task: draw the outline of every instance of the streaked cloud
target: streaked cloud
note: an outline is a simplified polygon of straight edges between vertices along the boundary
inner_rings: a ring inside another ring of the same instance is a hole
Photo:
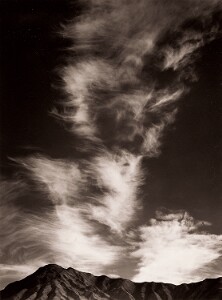
[[[101,196],[95,195],[94,199],[97,205],[90,204],[89,207],[92,214],[92,218],[100,222],[109,226],[113,230],[119,233],[126,230],[128,225],[133,222],[140,204],[137,197],[138,191],[142,181],[142,172],[140,168],[141,158],[127,152],[123,152],[115,155],[106,154],[105,156],[99,156],[95,158],[93,168],[95,168],[97,183],[98,186],[103,192]]]
[[[19,265],[11,264],[0,264],[0,290],[2,290],[8,283],[20,280],[31,274],[35,271],[36,271],[36,267],[34,266],[32,266],[30,267],[25,264],[26,265],[17,264]]]
[[[38,155],[32,157],[28,157],[24,159],[20,159],[14,160],[22,167],[25,172],[36,185],[36,188],[44,194],[46,194],[55,205],[60,204],[73,204],[77,201],[80,196],[81,190],[81,186],[85,180],[79,168],[78,163],[70,162],[65,160],[53,159]]]
[[[83,1],[86,7],[83,15],[76,18],[63,27],[62,35],[73,42],[66,65],[60,67],[60,74],[63,84],[64,97],[59,106],[52,110],[52,114],[66,124],[73,135],[86,143],[87,147],[77,150],[85,153],[84,159],[53,159],[42,154],[13,160],[19,165],[18,179],[5,181],[5,199],[2,204],[1,257],[5,264],[4,269],[6,273],[14,266],[20,265],[19,273],[24,274],[31,268],[48,263],[56,263],[95,273],[105,272],[106,268],[117,263],[122,258],[121,253],[130,251],[133,243],[133,236],[129,231],[135,224],[142,201],[138,196],[145,177],[142,164],[143,158],[157,157],[160,153],[165,128],[174,122],[177,111],[176,103],[188,89],[187,84],[193,79],[185,76],[187,66],[193,65],[199,48],[215,37],[217,30],[213,30],[209,20],[214,12],[222,8],[221,0],[169,0],[165,1],[143,0],[135,1],[115,0],[109,1],[99,0]],[[159,212],[149,225],[140,226],[138,230],[141,241],[135,245],[139,248],[131,254],[140,261],[135,280],[170,281],[177,283],[202,279],[202,274],[208,275],[209,265],[219,258],[221,246],[221,237],[203,231],[202,227],[210,225],[204,222],[195,221],[187,212]],[[184,23],[193,19],[200,20],[203,30],[190,31],[184,27]],[[24,210],[17,200],[24,195],[28,196],[29,209]],[[159,75],[169,70],[173,72],[172,78],[165,83]],[[34,194],[41,211],[35,211],[30,208]],[[43,202],[48,204],[46,211],[40,206]],[[211,27],[206,32],[204,26]]]
[[[63,109],[57,113],[62,119],[70,124],[73,133],[80,135],[82,138],[108,148],[126,150],[130,152],[150,156],[158,156],[164,129],[168,125],[166,118],[173,120],[175,115],[175,102],[182,97],[187,90],[184,79],[195,79],[195,72],[192,67],[192,72],[185,68],[194,64],[198,49],[216,36],[217,32],[216,26],[210,25],[212,14],[221,9],[221,2],[205,0],[173,1],[158,1],[148,0],[131,1],[113,0],[108,2],[102,1],[88,1],[83,14],[63,26],[62,35],[73,42],[70,49],[74,51],[74,58],[69,60],[67,65],[61,67],[60,74],[64,84],[63,89],[68,98],[62,103]],[[158,74],[168,69],[175,71],[174,79],[169,81],[166,86],[161,87],[158,76],[154,76],[152,70],[154,64]],[[183,24],[197,19],[201,28],[194,30]],[[170,38],[163,42],[166,37]]]
[[[149,225],[141,226],[139,232],[141,240],[138,244],[138,249],[131,254],[139,259],[137,274],[134,276],[133,280],[138,281],[170,282],[176,284],[180,284],[184,282],[192,282],[202,280],[209,276],[212,277],[212,270],[214,262],[221,256],[222,244],[222,235],[218,235],[212,234],[207,231],[207,226],[211,225],[207,222],[196,220],[185,211],[169,211],[165,210],[165,212],[161,211],[157,211],[156,218],[150,220]]]
[[[174,71],[178,70],[182,71],[187,65],[193,64],[197,57],[198,51],[196,51],[206,44],[215,39],[220,29],[216,26],[213,27],[209,27],[209,29],[205,31],[200,32],[200,31],[189,30],[185,30],[182,36],[181,36],[172,44],[165,47],[161,50],[163,58],[163,64],[162,66],[163,70],[169,69],[173,69]]]
[[[109,226],[110,229],[120,233],[126,229],[129,222],[133,220],[139,205],[137,197],[138,189],[142,182],[142,172],[140,167],[141,161],[141,157],[132,154],[124,151],[115,154],[110,153],[106,150],[86,161],[80,160],[75,162],[70,162],[63,160],[55,160],[40,156],[17,160],[23,167],[37,187],[45,196],[51,200],[54,205],[67,205],[71,209],[76,205],[88,219],[99,221],[99,223]],[[122,216],[122,211],[127,208],[126,212]]]
[[[4,261],[4,270],[9,270],[15,265],[21,265],[21,269],[18,269],[19,273],[26,273],[26,269],[23,270],[22,265],[26,265],[28,269],[32,270],[48,263],[57,263],[65,267],[72,266],[82,270],[93,272],[99,274],[104,271],[104,267],[114,263],[118,260],[120,250],[118,246],[112,243],[104,236],[100,234],[98,228],[95,227],[85,215],[85,211],[80,206],[72,207],[64,203],[57,203],[45,212],[40,214],[29,211],[25,211],[9,201],[19,192],[19,189],[16,189],[6,196],[8,203],[1,204],[1,231],[0,229],[1,241],[0,252],[2,261]],[[52,194],[48,193],[48,197],[54,195],[54,190]],[[39,194],[39,197],[44,197],[44,194]]]
[[[93,113],[93,107],[95,107],[95,98],[92,90],[101,88],[112,89],[115,84],[115,80],[112,74],[113,70],[111,65],[107,63],[104,59],[91,59],[87,58],[75,64],[71,64],[65,67],[61,70],[61,74],[64,84],[64,89],[66,93],[66,100],[62,102],[63,109],[60,113],[55,109],[51,110],[53,114],[61,119],[71,125],[71,130],[83,138],[93,139],[97,140],[98,130],[95,120],[95,116]]]

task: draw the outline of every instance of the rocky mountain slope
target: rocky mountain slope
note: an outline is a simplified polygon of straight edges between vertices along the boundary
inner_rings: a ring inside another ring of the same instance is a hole
[[[62,299],[101,300],[109,299],[116,300],[140,300],[144,299],[153,300],[180,300],[201,299],[222,300],[222,278],[214,279],[207,279],[201,282],[188,284],[184,284],[177,286],[172,284],[156,283],[153,282],[135,283],[129,280],[119,278],[117,279],[112,279],[106,276],[95,276],[89,273],[81,272],[71,268],[65,269],[56,265],[46,265],[31,275],[20,281],[9,284],[4,290],[0,292],[0,300],[9,299],[21,300],[30,299],[47,299],[64,300]]]

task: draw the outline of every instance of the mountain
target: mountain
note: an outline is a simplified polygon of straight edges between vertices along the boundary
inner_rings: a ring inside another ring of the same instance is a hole
[[[104,276],[95,276],[89,273],[81,272],[71,268],[65,269],[57,265],[52,264],[39,268],[36,272],[20,281],[9,284],[5,289],[0,292],[0,300],[6,299],[23,300],[27,299],[32,300],[36,299],[47,300],[53,299],[58,300],[68,299],[89,300],[104,300],[108,299],[117,300],[140,300],[144,299],[153,300],[184,300],[199,299],[204,300],[208,299],[215,300],[222,300],[222,278],[212,279],[207,279],[201,282],[188,284],[182,284],[177,286],[172,284],[158,283],[151,282],[135,283],[129,280],[120,278],[115,279]]]

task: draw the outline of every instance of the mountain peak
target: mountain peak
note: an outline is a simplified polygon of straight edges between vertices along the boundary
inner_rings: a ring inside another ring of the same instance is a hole
[[[120,278],[112,279],[104,275],[100,276],[95,276],[89,273],[81,272],[71,268],[65,269],[55,264],[50,264],[40,268],[35,272],[22,280],[9,284],[4,290],[0,292],[0,299],[15,299],[19,300],[32,299],[39,299],[43,300],[52,299],[92,299],[103,300],[107,299],[116,300],[144,300],[148,299],[167,300],[199,300],[197,299],[205,300],[207,299],[218,300],[222,299],[222,278],[212,279],[207,279],[201,282],[188,284],[184,284],[177,286],[170,284],[150,282],[136,283],[129,280]]]

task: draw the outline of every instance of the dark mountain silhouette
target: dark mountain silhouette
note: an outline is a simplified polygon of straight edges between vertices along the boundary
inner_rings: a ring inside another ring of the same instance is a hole
[[[207,279],[201,282],[188,284],[182,284],[177,286],[172,284],[158,283],[153,282],[135,283],[129,280],[120,278],[115,279],[104,276],[95,276],[89,273],[81,272],[71,268],[65,269],[57,265],[52,264],[39,268],[36,272],[22,280],[9,284],[5,289],[0,292],[0,300],[9,299],[21,300],[30,299],[51,299],[64,300],[62,299],[101,300],[109,299],[116,300],[140,300],[144,299],[153,300],[184,300],[199,299],[204,300],[208,299],[215,300],[222,300],[222,278],[212,279]]]

